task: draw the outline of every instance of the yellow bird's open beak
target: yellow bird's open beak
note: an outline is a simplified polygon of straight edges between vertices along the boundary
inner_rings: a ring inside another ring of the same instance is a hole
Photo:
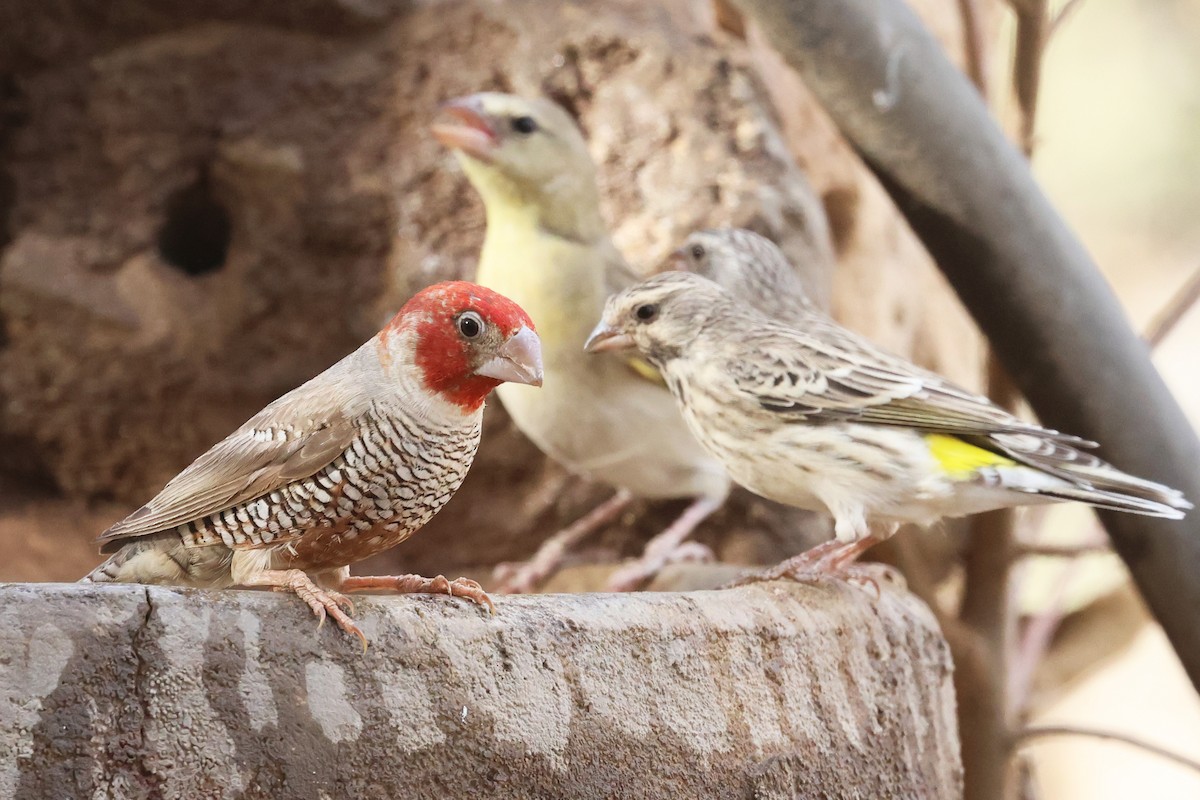
[[[441,106],[431,130],[434,137],[445,146],[453,150],[458,150],[481,161],[490,161],[494,150],[499,146],[499,135],[490,121],[477,95],[450,100]]]

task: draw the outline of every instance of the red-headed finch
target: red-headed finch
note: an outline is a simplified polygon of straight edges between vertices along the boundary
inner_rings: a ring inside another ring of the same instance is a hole
[[[832,514],[836,538],[785,563],[774,575],[838,571],[878,539],[891,535],[900,523],[931,524],[944,517],[956,517],[1004,507],[1054,501],[1078,501],[1102,508],[1176,519],[1191,506],[1176,490],[1126,474],[1080,449],[1092,443],[1021,420],[983,398],[884,351],[813,309],[784,323],[766,317],[707,278],[687,272],[666,272],[612,296],[586,346],[592,352],[635,348],[661,371],[694,434],[740,485],[777,502]]]
[[[428,287],[411,298],[379,334],[321,374],[273,402],[171,480],[154,499],[100,536],[101,552],[112,555],[84,579],[209,587],[262,586],[295,591],[323,622],[327,612],[347,632],[366,638],[338,604],[350,604],[338,591],[375,590],[461,595],[490,607],[490,600],[474,580],[402,576],[350,577],[348,565],[395,546],[417,531],[453,496],[470,467],[479,443],[485,397],[506,380],[536,386],[543,380],[540,342],[530,318],[517,304],[491,290],[465,282],[447,282]]]
[[[579,127],[563,109],[548,101],[485,92],[446,103],[433,129],[434,136],[453,150],[486,207],[487,227],[476,280],[516,300],[537,320],[545,354],[545,388],[536,392],[517,386],[502,386],[497,393],[518,427],[546,454],[576,473],[623,490],[613,500],[547,543],[531,563],[505,584],[507,589],[528,590],[551,569],[567,542],[615,516],[632,495],[652,499],[697,498],[669,529],[648,545],[643,559],[618,571],[609,582],[610,589],[634,589],[661,567],[700,521],[722,504],[730,486],[723,470],[690,435],[671,398],[652,369],[627,357],[587,358],[581,349],[609,294],[637,281],[612,243],[601,212],[594,165]]]

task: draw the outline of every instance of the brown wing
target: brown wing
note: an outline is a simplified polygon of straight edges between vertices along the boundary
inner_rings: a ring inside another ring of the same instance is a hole
[[[1023,421],[988,400],[882,350],[853,333],[815,315],[808,325],[815,330],[805,332],[773,324],[756,331],[753,344],[757,358],[735,360],[727,366],[740,390],[754,397],[763,409],[813,421],[846,421],[910,427],[926,432],[956,435],[1030,434],[1078,446],[1092,446],[1091,442]]]
[[[98,542],[110,544],[101,551],[107,553],[114,541],[147,535],[177,527],[252,500],[319,471],[339,456],[352,442],[358,426],[346,413],[338,391],[322,391],[309,383],[275,401],[177,475],[150,502],[100,535]]]

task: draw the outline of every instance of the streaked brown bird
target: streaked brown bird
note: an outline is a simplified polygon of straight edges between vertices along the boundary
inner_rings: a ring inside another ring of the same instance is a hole
[[[539,386],[542,379],[540,342],[530,318],[517,304],[489,289],[462,281],[431,285],[411,298],[380,333],[317,377],[277,399],[182,471],[150,502],[100,535],[101,552],[111,556],[82,580],[94,582],[132,582],[216,588],[235,586],[276,588],[296,592],[323,622],[327,613],[346,631],[367,640],[342,607],[353,608],[341,591],[372,590],[459,595],[491,608],[491,601],[474,580],[416,576],[349,576],[349,565],[395,546],[421,528],[455,493],[469,469],[479,443],[484,400],[494,387],[507,381]]]
[[[801,575],[842,571],[871,544],[892,534],[901,522],[929,526],[944,517],[957,517],[1003,507],[1058,501],[1077,501],[1107,509],[1179,520],[1192,505],[1173,489],[1123,472],[1083,450],[1095,444],[1021,420],[985,399],[883,350],[814,309],[791,315],[786,323],[770,319],[705,277],[687,272],[666,272],[612,296],[586,347],[593,352],[635,348],[662,372],[694,434],[739,484],[764,497],[801,508],[828,512],[835,519],[835,538],[783,564],[774,574]]]

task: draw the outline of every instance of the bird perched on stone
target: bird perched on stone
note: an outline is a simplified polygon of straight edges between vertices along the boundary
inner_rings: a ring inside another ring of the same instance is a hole
[[[82,580],[184,585],[197,587],[264,586],[296,592],[323,622],[327,613],[346,631],[367,640],[340,605],[351,606],[340,591],[369,590],[460,595],[491,608],[491,601],[475,581],[416,576],[349,576],[349,565],[395,546],[421,528],[455,493],[470,467],[479,442],[485,396],[506,380],[537,386],[542,378],[540,342],[530,318],[516,303],[491,290],[465,282],[447,282],[428,287],[411,298],[380,333],[320,375],[274,401],[172,479],[153,500],[100,535],[101,552],[112,555]]]
[[[616,516],[632,496],[654,499],[696,498],[676,522],[647,546],[643,559],[618,571],[609,582],[610,589],[634,589],[669,560],[697,524],[721,505],[730,485],[720,465],[690,436],[668,392],[648,365],[623,357],[587,358],[581,349],[609,294],[637,281],[612,243],[601,213],[594,165],[579,127],[563,109],[546,100],[531,100],[503,94],[483,93],[447,102],[433,128],[434,136],[453,150],[486,207],[487,227],[476,280],[515,299],[537,319],[545,353],[545,387],[537,392],[504,385],[497,393],[518,427],[546,454],[576,473],[620,489],[614,499],[547,542],[531,562],[506,584],[506,589],[527,590],[554,567],[554,562],[569,543]]]
[[[835,519],[835,539],[784,563],[773,575],[825,573],[843,570],[865,549],[904,523],[929,525],[944,517],[958,517],[1004,507],[1055,501],[1080,501],[1100,508],[1177,519],[1191,506],[1176,490],[1127,474],[1081,450],[1094,444],[1021,420],[982,398],[884,351],[815,310],[783,323],[766,317],[704,277],[686,272],[665,272],[612,297],[586,346],[591,353],[636,348],[662,372],[694,434],[740,484],[763,497],[802,508],[827,511]]]

